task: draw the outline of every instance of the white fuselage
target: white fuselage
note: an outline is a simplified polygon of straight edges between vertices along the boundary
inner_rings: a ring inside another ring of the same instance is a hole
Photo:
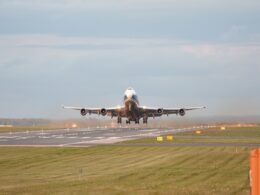
[[[125,114],[129,121],[139,121],[139,120],[141,117],[139,110],[139,103],[138,98],[136,93],[132,88],[128,88],[125,92],[124,96]]]

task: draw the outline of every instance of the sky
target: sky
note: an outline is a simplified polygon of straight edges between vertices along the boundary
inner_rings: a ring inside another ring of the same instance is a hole
[[[191,112],[190,116],[243,116],[260,115],[260,0],[241,1],[233,0],[221,0],[215,1],[201,0],[64,0],[0,0],[0,118],[56,118],[79,117],[79,112],[61,110],[61,105],[95,107],[108,107],[121,105],[125,89],[130,86],[137,91],[141,105],[164,107],[207,106],[207,110]]]

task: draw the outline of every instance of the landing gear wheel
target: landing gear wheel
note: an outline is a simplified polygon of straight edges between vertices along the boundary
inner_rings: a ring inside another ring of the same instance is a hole
[[[118,117],[117,122],[119,124],[123,123],[122,122],[122,118],[120,117]]]

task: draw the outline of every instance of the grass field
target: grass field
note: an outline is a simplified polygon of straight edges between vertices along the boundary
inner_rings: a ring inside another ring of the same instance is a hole
[[[224,130],[220,130],[220,128],[214,128],[205,130],[207,131],[202,130],[202,134],[199,135],[204,136],[222,136],[231,138],[234,137],[240,137],[255,138],[260,137],[260,126],[257,126],[253,127],[226,127],[226,129]],[[193,131],[189,131],[187,132],[181,132],[177,134],[179,135],[195,135],[195,132]]]
[[[249,194],[248,164],[250,148],[244,147],[177,147],[135,146],[134,144],[131,146],[107,145],[83,148],[0,148],[0,194],[199,194]],[[258,130],[250,128],[248,129],[232,129],[239,134],[233,133],[237,137],[259,137]],[[213,131],[208,133],[207,136],[222,136],[228,140],[229,135],[220,135]],[[154,140],[154,138],[138,140],[144,143]],[[179,134],[181,136],[188,136],[193,135],[192,133]]]
[[[174,136],[174,143],[250,143],[254,143],[259,144],[260,142],[260,126],[255,126],[257,127],[247,127],[237,128],[231,127],[233,128],[228,128],[225,130],[220,130],[219,128],[207,129],[200,130],[202,134],[196,134],[197,130],[184,132],[180,132],[176,134],[172,135]],[[157,138],[142,138],[144,139],[132,140],[121,143],[123,144],[147,143],[158,143],[156,139]],[[167,134],[163,136],[165,140]],[[166,141],[165,141],[162,143],[171,143]]]

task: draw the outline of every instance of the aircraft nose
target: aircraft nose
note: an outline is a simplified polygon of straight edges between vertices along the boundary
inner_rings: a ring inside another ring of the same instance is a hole
[[[125,94],[124,99],[124,100],[128,100],[132,98],[132,94]]]
[[[127,98],[130,99],[132,98],[133,94],[127,94]]]

